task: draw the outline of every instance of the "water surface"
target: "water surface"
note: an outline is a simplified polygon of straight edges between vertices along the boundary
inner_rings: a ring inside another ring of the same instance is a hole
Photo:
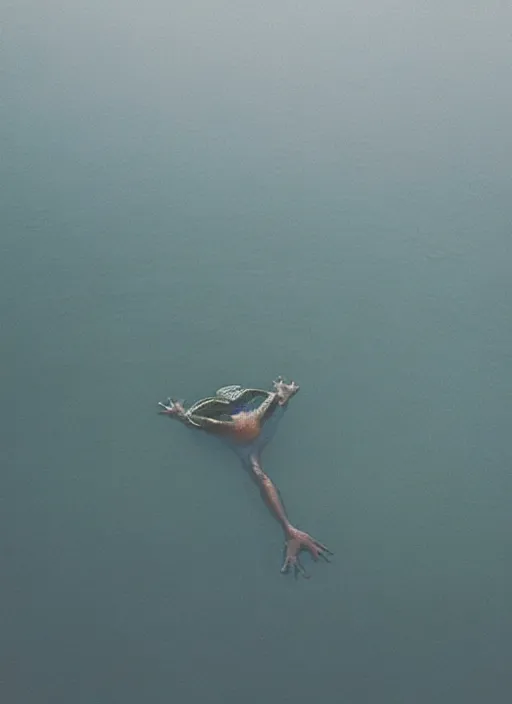
[[[499,1],[480,6],[390,2],[260,3],[255,7],[193,1],[182,3],[13,4],[4,12],[3,46],[2,253],[0,264],[2,404],[2,699],[10,704],[219,703],[342,701],[349,704],[501,703],[509,697],[511,621],[510,417],[512,408],[511,179],[510,8]],[[264,457],[264,465],[282,492],[292,520],[336,551],[333,563],[312,566],[313,579],[300,583],[279,574],[283,537],[236,458],[219,443],[156,415],[156,401],[172,394],[192,401],[226,384],[267,385],[279,373],[302,384]]]

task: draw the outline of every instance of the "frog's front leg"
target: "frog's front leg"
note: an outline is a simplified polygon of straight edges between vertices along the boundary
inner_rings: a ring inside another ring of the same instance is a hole
[[[273,383],[274,392],[277,396],[278,404],[282,406],[287,404],[288,402],[300,389],[299,385],[293,381],[289,383],[285,382],[283,378],[280,375]]]
[[[157,402],[160,409],[159,413],[164,415],[175,416],[179,418],[184,418],[186,415],[186,411],[182,402],[173,400],[169,397],[166,402]]]

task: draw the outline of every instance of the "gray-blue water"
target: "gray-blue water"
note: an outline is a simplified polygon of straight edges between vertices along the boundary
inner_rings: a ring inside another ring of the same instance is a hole
[[[236,3],[221,1],[63,3],[12,1],[3,9],[0,287],[2,403],[0,693],[4,704],[249,704],[320,701],[353,704],[504,704],[510,697],[511,608],[512,214],[511,9],[509,3],[362,1]],[[156,402],[170,394],[193,401],[225,384],[268,385],[280,373],[302,384],[264,456],[264,466],[282,492],[291,520],[335,551],[333,564],[305,562],[313,575],[307,582],[280,575],[283,536],[236,457],[219,443],[156,414]]]

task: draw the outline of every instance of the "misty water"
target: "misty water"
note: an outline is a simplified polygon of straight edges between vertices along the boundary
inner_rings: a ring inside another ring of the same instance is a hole
[[[2,12],[0,314],[3,405],[0,533],[2,542],[0,694],[4,704],[221,704],[330,701],[351,704],[500,704],[510,701],[511,591],[512,234],[511,7],[506,2],[264,2],[37,2],[8,3]],[[227,384],[268,387],[279,373],[301,384],[263,457],[263,466],[281,490],[291,521],[335,551],[331,565],[304,558],[311,580],[280,575],[283,535],[235,454],[214,439],[157,414],[156,402],[171,395],[191,402]]]

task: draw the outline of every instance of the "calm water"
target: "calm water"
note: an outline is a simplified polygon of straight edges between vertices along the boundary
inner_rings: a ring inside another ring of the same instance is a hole
[[[510,421],[512,408],[511,62],[510,7],[506,4],[371,2],[256,3],[253,8],[230,2],[43,4],[30,0],[8,6],[3,23],[0,304],[2,339],[2,468],[0,525],[3,547],[0,687],[4,704],[221,704],[330,701],[351,704],[502,704],[510,697],[512,550]],[[192,401],[224,384],[266,385],[280,372],[302,384],[263,459],[280,489],[292,520],[336,551],[334,563],[312,565],[308,583],[279,575],[282,535],[234,454],[214,441],[157,415],[155,402],[172,394]]]

